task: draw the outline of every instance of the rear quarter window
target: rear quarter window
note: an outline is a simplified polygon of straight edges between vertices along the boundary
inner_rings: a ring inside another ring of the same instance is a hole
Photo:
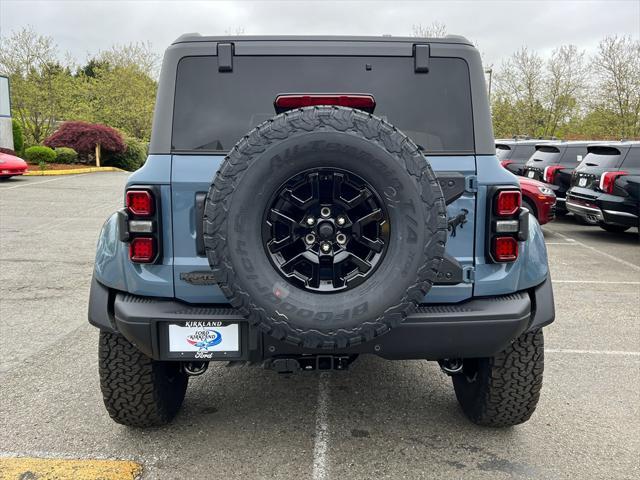
[[[640,170],[640,148],[631,148],[627,154],[622,164],[622,168],[629,169],[635,169]],[[640,173],[639,171],[634,173]]]
[[[218,72],[217,56],[184,57],[178,64],[173,119],[172,149],[176,151],[227,151],[252,128],[275,115],[273,103],[279,93],[362,93],[374,95],[376,102],[374,114],[387,120],[409,136],[428,153],[439,154],[474,153],[472,106],[469,71],[465,61],[457,58],[431,58],[429,74],[415,74],[413,57],[340,57],[318,56],[235,56],[232,72]]]
[[[561,163],[564,165],[568,165],[577,166],[584,158],[587,153],[587,147],[574,147],[570,146],[566,148],[566,149],[562,157]]]

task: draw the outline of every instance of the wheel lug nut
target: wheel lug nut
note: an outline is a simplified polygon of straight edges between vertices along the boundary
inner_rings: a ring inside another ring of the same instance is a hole
[[[345,235],[343,233],[339,233],[336,237],[336,241],[341,245],[343,245],[345,244],[347,239]]]
[[[330,251],[331,247],[331,246],[328,242],[324,242],[321,244],[321,248],[322,252],[327,253]]]
[[[345,217],[341,216],[339,216],[336,221],[338,225],[342,226],[346,224],[346,221]]]
[[[305,237],[305,242],[310,245],[314,243],[316,239],[314,234],[307,234]]]
[[[326,218],[330,216],[331,215],[331,211],[329,207],[322,207],[320,211],[322,217]]]
[[[314,218],[310,216],[311,217],[307,217],[306,221],[307,225],[312,226],[315,224],[315,220]]]

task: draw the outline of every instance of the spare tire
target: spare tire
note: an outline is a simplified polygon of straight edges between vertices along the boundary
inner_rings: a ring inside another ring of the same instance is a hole
[[[236,144],[224,160],[209,190],[204,214],[204,243],[215,280],[232,305],[262,331],[282,341],[309,348],[337,349],[371,340],[401,323],[422,299],[435,280],[445,249],[447,222],[445,202],[437,178],[421,151],[406,135],[376,116],[348,108],[323,106],[303,108],[281,114],[255,128]]]

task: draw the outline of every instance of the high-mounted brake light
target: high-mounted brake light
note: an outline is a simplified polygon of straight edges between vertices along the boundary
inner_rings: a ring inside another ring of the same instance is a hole
[[[281,113],[288,110],[298,108],[323,105],[331,105],[349,107],[362,110],[372,114],[376,105],[375,99],[372,95],[360,94],[283,94],[276,97],[274,104],[277,113]]]
[[[599,185],[599,189],[606,193],[613,193],[613,190],[615,182],[618,177],[623,176],[628,174],[628,172],[622,171],[617,171],[613,172],[605,172],[601,175]]]
[[[126,194],[126,205],[128,209],[132,214],[140,216],[148,216],[154,214],[154,199],[152,193],[146,190],[128,190]]]
[[[497,196],[495,214],[502,217],[507,216],[511,216],[517,213],[521,205],[521,192],[517,190],[505,190],[499,192]]]
[[[138,263],[150,263],[155,259],[156,255],[155,240],[151,237],[136,237],[129,243],[129,257],[131,261]]]
[[[502,236],[493,238],[493,257],[496,262],[512,262],[516,260],[518,256],[518,244],[516,238],[509,236]]]
[[[556,171],[560,170],[565,167],[559,166],[548,166],[544,168],[543,179],[546,183],[550,183],[550,184],[554,183],[554,180]]]

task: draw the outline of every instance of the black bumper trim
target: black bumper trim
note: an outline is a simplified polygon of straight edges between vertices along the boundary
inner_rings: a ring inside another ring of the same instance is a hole
[[[145,354],[156,359],[169,360],[161,347],[160,327],[161,322],[213,320],[240,322],[244,333],[242,359],[299,354],[350,354],[369,353],[391,359],[427,359],[484,357],[491,356],[505,348],[509,343],[527,329],[538,328],[553,321],[553,298],[550,281],[534,289],[496,297],[476,298],[457,304],[420,305],[400,326],[370,342],[334,351],[304,349],[281,342],[261,333],[246,325],[247,321],[237,310],[226,305],[192,305],[169,299],[143,297],[117,292],[113,302],[114,323],[117,330]],[[103,328],[98,322],[91,322],[97,326]]]

